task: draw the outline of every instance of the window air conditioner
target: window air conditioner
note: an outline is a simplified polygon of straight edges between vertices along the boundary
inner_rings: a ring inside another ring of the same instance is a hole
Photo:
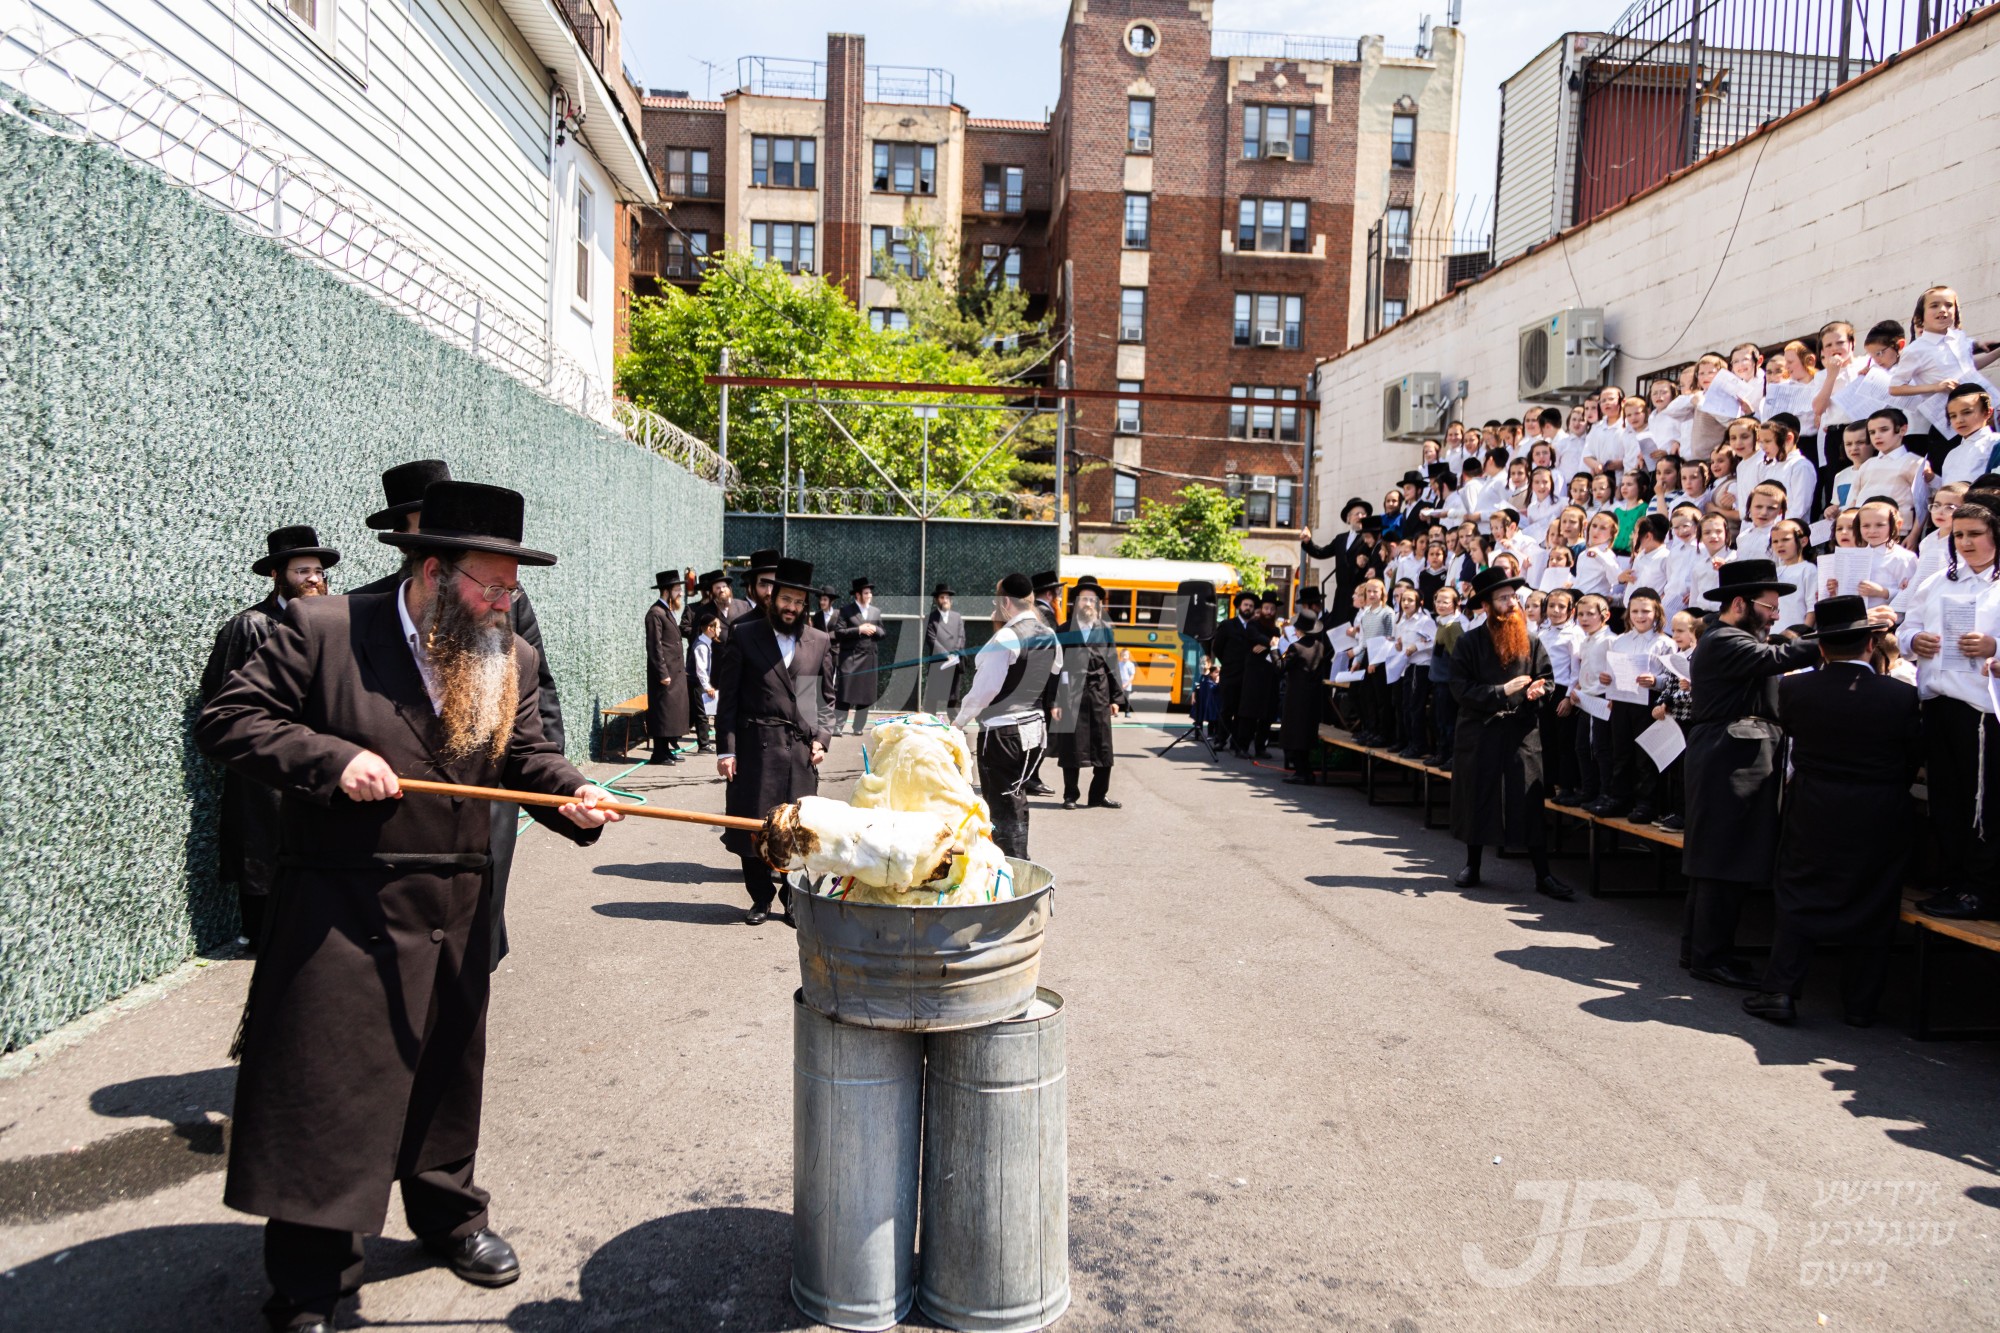
[[[1383,428],[1385,440],[1414,440],[1436,434],[1441,430],[1443,413],[1441,375],[1425,372],[1409,374],[1385,385],[1383,397]]]
[[[1136,152],[1152,152],[1152,137],[1148,134],[1140,134],[1132,136],[1132,150]]]
[[[1140,433],[1140,416],[1135,415],[1119,415],[1118,420],[1118,433],[1126,435],[1136,435]]]
[[[1132,342],[1138,342],[1143,340],[1143,330],[1141,325],[1135,324],[1122,324],[1120,336],[1121,341]]]
[[[1259,346],[1281,346],[1283,342],[1283,330],[1276,328],[1262,328],[1257,331],[1257,341]]]
[[[1598,308],[1570,308],[1519,331],[1518,397],[1529,402],[1585,397],[1602,384],[1603,312]]]
[[[892,235],[892,239],[896,241],[906,241],[910,239],[910,229],[906,226],[896,226],[891,229]]]
[[[1406,239],[1389,239],[1386,244],[1386,257],[1391,260],[1401,260],[1406,261],[1411,258],[1411,243]]]
[[[1134,520],[1136,515],[1135,509],[1131,507],[1118,507],[1113,510],[1114,522],[1128,523]]]
[[[669,259],[666,263],[664,270],[665,276],[681,277],[683,273],[683,262],[678,259]]]
[[[1250,489],[1254,492],[1274,493],[1276,488],[1276,478],[1274,474],[1254,474],[1251,479],[1251,485]]]
[[[1273,141],[1265,144],[1263,156],[1267,159],[1292,160],[1292,144],[1288,141]]]
[[[1250,438],[1269,439],[1274,437],[1274,428],[1270,426],[1252,426],[1249,432]]]

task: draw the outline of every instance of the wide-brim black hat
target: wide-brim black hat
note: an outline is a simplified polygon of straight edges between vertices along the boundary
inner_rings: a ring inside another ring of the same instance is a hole
[[[1359,497],[1352,497],[1341,508],[1340,515],[1342,522],[1346,522],[1353,509],[1357,507],[1361,508],[1365,515],[1372,515],[1374,511],[1371,503]]]
[[[663,592],[673,587],[684,586],[683,576],[677,571],[671,570],[657,572],[655,586],[657,590]]]
[[[1429,477],[1433,479],[1452,475],[1450,465],[1441,461],[1429,464],[1426,470]]]
[[[778,550],[766,548],[754,551],[749,558],[749,572],[753,579],[756,575],[773,571],[777,568],[781,558]]]
[[[253,563],[252,572],[261,576],[273,575],[284,563],[297,556],[318,556],[324,567],[331,568],[340,561],[340,551],[321,545],[313,526],[299,525],[277,529],[267,535],[267,554]]]
[[[451,480],[450,468],[445,461],[432,459],[409,462],[385,470],[381,477],[387,507],[368,516],[364,523],[371,529],[388,530],[397,527],[404,517],[420,508],[425,491],[434,482]]]
[[[1880,627],[1870,622],[1865,598],[1858,595],[1840,595],[1819,600],[1815,605],[1813,627],[1798,637],[1812,639],[1854,639],[1868,636]]]
[[[1420,487],[1424,484],[1425,477],[1417,471],[1413,469],[1406,472],[1397,485],[1414,485]]]
[[[855,577],[851,582],[850,595],[855,595],[864,590],[872,590],[874,586],[867,576]]]
[[[1045,571],[1036,574],[1031,577],[1032,590],[1037,593],[1052,591],[1061,587],[1061,577],[1057,571]]]
[[[1071,590],[1071,596],[1086,590],[1092,591],[1102,596],[1105,590],[1094,575],[1086,574],[1078,578]]]
[[[1323,606],[1325,602],[1325,595],[1322,589],[1316,586],[1307,586],[1299,591],[1297,598],[1298,606]]]
[[[522,545],[525,503],[520,493],[507,488],[472,482],[442,481],[434,483],[424,492],[419,529],[414,532],[381,532],[378,540],[401,548],[450,552],[482,552],[504,556],[530,566],[554,566],[558,561],[556,555]]]
[[[1378,534],[1384,530],[1384,519],[1372,513],[1363,517],[1361,529],[1362,533],[1374,533]]]
[[[934,590],[933,596],[956,596],[955,592],[950,585],[943,583],[939,583]]]
[[[1776,562],[1766,559],[1746,559],[1726,563],[1717,571],[1718,586],[1704,593],[1705,600],[1725,605],[1734,597],[1752,595],[1763,591],[1794,592],[1797,585],[1778,579]]]
[[[697,577],[696,584],[698,590],[705,593],[711,590],[716,583],[729,584],[733,581],[724,569],[716,569],[702,574]]]
[[[1509,576],[1504,568],[1496,565],[1477,572],[1471,582],[1471,590],[1465,599],[1468,606],[1482,605],[1492,593],[1504,588],[1517,588],[1525,585],[1528,581],[1524,576]]]
[[[772,568],[774,579],[774,588],[789,588],[810,594],[821,591],[811,583],[815,566],[809,562],[791,557],[779,557]]]

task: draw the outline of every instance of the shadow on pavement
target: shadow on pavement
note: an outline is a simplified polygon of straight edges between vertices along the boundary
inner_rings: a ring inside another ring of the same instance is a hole
[[[812,1326],[789,1297],[791,1218],[785,1213],[763,1208],[721,1207],[695,1209],[646,1222],[611,1239],[588,1258],[579,1277],[578,1298],[524,1303],[509,1314],[508,1327],[521,1333],[561,1333],[595,1329],[716,1330],[725,1333],[770,1333]]]
[[[641,863],[606,864],[592,867],[592,874],[652,882],[677,883],[738,883],[741,878],[740,869],[686,861],[664,861]]]
[[[742,925],[747,907],[740,904],[659,901],[655,902],[613,902],[597,904],[592,910],[603,917],[708,925]]]
[[[145,1228],[94,1240],[17,1267],[0,1278],[0,1324],[24,1330],[93,1329],[255,1329],[263,1326],[258,1312],[267,1294],[262,1274],[261,1227],[248,1224],[214,1223]]]

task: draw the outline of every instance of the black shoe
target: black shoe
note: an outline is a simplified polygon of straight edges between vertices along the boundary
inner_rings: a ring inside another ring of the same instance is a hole
[[[654,753],[647,761],[649,765],[672,765],[681,762],[679,756],[670,751]]]
[[[766,908],[754,908],[747,912],[744,920],[745,924],[752,926],[760,926],[768,920],[769,914]]]
[[[1657,813],[1652,806],[1644,805],[1639,805],[1634,807],[1627,817],[1631,823],[1642,825],[1652,825],[1657,818]]]
[[[1453,756],[1447,755],[1437,758],[1434,767],[1449,775],[1453,770],[1454,762]]]
[[[1670,813],[1654,821],[1654,827],[1664,832],[1681,833],[1685,831],[1684,819],[1679,814]]]
[[[1917,910],[1930,917],[1957,920],[1976,920],[1993,919],[2000,914],[1976,892],[1954,892],[1942,894],[1917,904]]]
[[[1453,878],[1454,886],[1460,888],[1472,888],[1479,887],[1481,883],[1481,876],[1468,865],[1462,868]]]
[[[1232,747],[1230,753],[1232,756],[1240,758],[1247,758],[1248,754],[1247,749],[1240,749]]]
[[[335,1326],[331,1317],[316,1319],[311,1322],[302,1324],[291,1322],[307,1313],[298,1309],[274,1293],[262,1308],[266,1326],[275,1333],[334,1333]]]
[[[1109,798],[1099,799],[1088,803],[1091,808],[1121,809],[1123,804]]]
[[[495,1230],[485,1228],[461,1239],[426,1240],[423,1245],[427,1251],[444,1259],[458,1277],[470,1283],[491,1287],[504,1286],[517,1280],[521,1273],[519,1261],[512,1247]]]
[[[1877,1020],[1875,1016],[1870,1014],[1848,1013],[1843,1016],[1844,1023],[1848,1026],[1856,1028],[1871,1028]]]
[[[1590,808],[1590,812],[1598,818],[1613,819],[1622,819],[1627,817],[1633,808],[1630,802],[1606,798],[1598,802],[1595,806]]]
[[[1055,794],[1054,790],[1043,783],[1036,781],[1023,787],[1024,794],[1032,796],[1047,796]]]
[[[1572,901],[1575,895],[1573,889],[1552,875],[1538,878],[1535,886],[1538,893],[1557,901]]]
[[[1299,774],[1283,779],[1284,785],[1297,785],[1308,786],[1317,785],[1313,777],[1305,774]]]
[[[1724,962],[1711,967],[1693,967],[1689,970],[1694,978],[1728,987],[1750,991],[1762,991],[1762,981],[1752,976],[1733,962]]]
[[[1062,803],[1062,809],[1068,811],[1072,811],[1078,808],[1078,802],[1072,798],[1066,798]]]
[[[1786,994],[1760,991],[1746,996],[1742,1002],[1745,1012],[1777,1024],[1788,1025],[1796,1019],[1797,1013],[1794,999]]]
[[[713,743],[703,743],[697,746],[696,753],[701,754],[711,754],[715,753],[715,747]]]
[[[1583,806],[1581,794],[1574,791],[1558,791],[1550,799],[1558,806],[1575,808]]]

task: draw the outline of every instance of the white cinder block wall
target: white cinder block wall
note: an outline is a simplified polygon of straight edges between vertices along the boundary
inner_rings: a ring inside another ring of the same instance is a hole
[[[1971,22],[1666,186],[1511,264],[1322,366],[1312,506],[1315,530],[1338,529],[1337,506],[1351,494],[1374,500],[1418,460],[1418,445],[1381,439],[1383,385],[1409,372],[1433,371],[1470,384],[1457,418],[1475,423],[1518,415],[1517,330],[1568,306],[1603,307],[1608,340],[1626,349],[1608,370],[1616,383],[1730,343],[1810,334],[1839,317],[1861,327],[1887,317],[1907,322],[1918,291],[1936,282],[1954,285],[1974,336],[2000,338],[2000,5]],[[1741,219],[1718,282],[1702,304],[1741,208]]]

